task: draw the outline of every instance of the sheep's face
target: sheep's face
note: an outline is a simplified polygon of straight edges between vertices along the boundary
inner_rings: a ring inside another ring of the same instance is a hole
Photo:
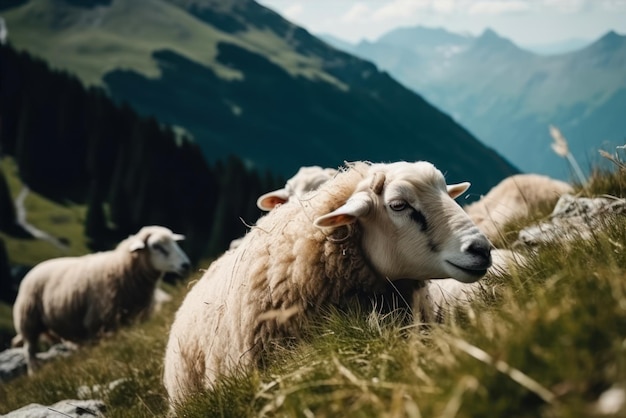
[[[146,234],[139,233],[130,245],[130,251],[147,250],[150,263],[156,270],[166,273],[174,273],[180,276],[184,276],[189,272],[190,262],[187,256],[176,242],[184,239],[184,235],[176,234],[166,228],[158,227],[151,227],[152,229]]]
[[[447,186],[442,173],[431,164],[426,162],[409,163],[400,162],[391,164],[377,164],[370,167],[371,175],[359,184],[356,191],[342,207],[316,220],[316,225],[323,227],[333,227],[359,221],[363,234],[363,249],[376,269],[391,280],[406,278],[427,279],[451,277],[463,282],[473,282],[484,276],[491,263],[490,250],[491,244],[472,222],[468,216],[454,200],[469,187],[469,183]]]

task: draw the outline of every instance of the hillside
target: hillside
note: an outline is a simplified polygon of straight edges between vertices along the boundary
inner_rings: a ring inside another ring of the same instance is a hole
[[[1,12],[8,25],[10,43],[47,59],[52,65],[75,73],[87,84],[103,86],[117,102],[127,101],[143,115],[155,115],[159,120],[190,134],[198,144],[209,161],[234,153],[253,166],[290,177],[301,165],[339,166],[344,160],[368,159],[374,161],[427,159],[446,171],[449,181],[471,180],[473,197],[483,193],[505,176],[518,171],[491,149],[485,147],[464,128],[370,63],[334,49],[271,11],[250,0],[224,1],[197,0],[95,1],[81,7],[67,0],[30,0]]]
[[[468,308],[453,312],[441,325],[404,327],[395,315],[382,315],[375,309],[330,310],[312,324],[306,337],[298,343],[276,344],[265,366],[252,370],[241,370],[223,379],[211,390],[194,395],[179,411],[178,417],[284,417],[301,416],[332,417],[457,417],[584,418],[623,417],[626,412],[625,396],[624,331],[626,324],[626,256],[622,249],[626,236],[625,216],[619,214],[588,240],[575,240],[569,245],[544,245],[528,255],[530,262],[526,267],[514,268],[503,276],[483,279],[486,290]],[[168,287],[175,299],[150,321],[121,331],[115,335],[79,350],[75,355],[46,364],[34,377],[25,376],[0,385],[0,415],[35,401],[48,406],[62,399],[97,398],[104,400],[107,417],[166,417],[167,399],[161,382],[164,350],[171,322],[188,286]],[[623,171],[596,176],[583,195],[613,194],[624,198],[626,182]],[[518,230],[524,223],[511,226],[511,231]]]
[[[626,133],[623,111],[626,106],[626,78],[623,70],[626,64],[626,37],[611,31],[584,48],[572,52],[556,55],[538,55],[523,49],[491,30],[487,30],[478,37],[454,34],[440,29],[416,27],[393,30],[374,42],[363,42],[350,48],[353,53],[371,60],[452,116],[489,146],[495,149],[524,171],[542,173],[565,179],[570,178],[566,162],[551,152],[548,125],[553,124],[559,127],[569,141],[572,153],[585,170],[598,161],[597,148],[601,146],[606,148],[623,143]]]

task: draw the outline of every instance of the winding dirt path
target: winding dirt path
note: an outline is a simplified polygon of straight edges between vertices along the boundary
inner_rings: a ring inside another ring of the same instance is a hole
[[[27,214],[24,202],[30,191],[29,187],[24,185],[20,191],[14,202],[16,210],[16,222],[34,237],[51,243],[58,248],[65,251],[69,249],[69,247],[52,235],[31,225],[27,220]]]

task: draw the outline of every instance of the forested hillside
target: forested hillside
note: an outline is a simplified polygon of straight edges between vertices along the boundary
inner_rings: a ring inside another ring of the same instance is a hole
[[[43,58],[51,65],[71,72],[87,85],[100,85],[118,103],[126,102],[141,115],[153,116],[162,123],[176,127],[192,136],[210,163],[234,153],[249,165],[288,177],[305,165],[336,167],[347,160],[393,161],[398,160],[428,160],[440,167],[451,182],[472,181],[471,198],[476,198],[517,169],[448,116],[371,63],[336,49],[269,9],[251,0],[121,0],[82,2],[62,0],[28,0],[6,8],[2,14],[7,23],[10,42],[17,48]]]
[[[31,189],[60,203],[73,202],[86,204],[85,231],[93,250],[106,248],[144,225],[161,224],[186,235],[185,249],[193,260],[224,251],[231,239],[244,234],[246,227],[241,219],[252,223],[260,216],[254,201],[258,195],[283,183],[284,179],[246,168],[241,160],[233,156],[208,165],[197,144],[151,118],[140,116],[126,104],[116,106],[100,88],[85,89],[76,78],[66,73],[50,70],[47,64],[9,46],[2,46],[0,53],[0,153],[16,159],[21,180]],[[15,213],[0,169],[0,230],[13,235],[20,232],[13,221]]]

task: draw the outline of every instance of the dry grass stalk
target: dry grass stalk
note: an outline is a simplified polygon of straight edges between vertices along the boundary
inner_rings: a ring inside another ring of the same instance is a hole
[[[569,150],[569,147],[567,141],[558,128],[552,125],[549,126],[549,131],[554,141],[551,145],[552,148],[556,154],[564,158],[566,158],[574,170],[582,186],[586,183],[585,177],[580,167],[573,156]]]
[[[460,339],[452,339],[452,344],[459,349],[483,363],[492,365],[500,372],[508,376],[514,381],[537,395],[547,403],[553,403],[555,400],[555,396],[552,392],[530,377],[521,371],[500,360],[496,360],[483,350]]]

